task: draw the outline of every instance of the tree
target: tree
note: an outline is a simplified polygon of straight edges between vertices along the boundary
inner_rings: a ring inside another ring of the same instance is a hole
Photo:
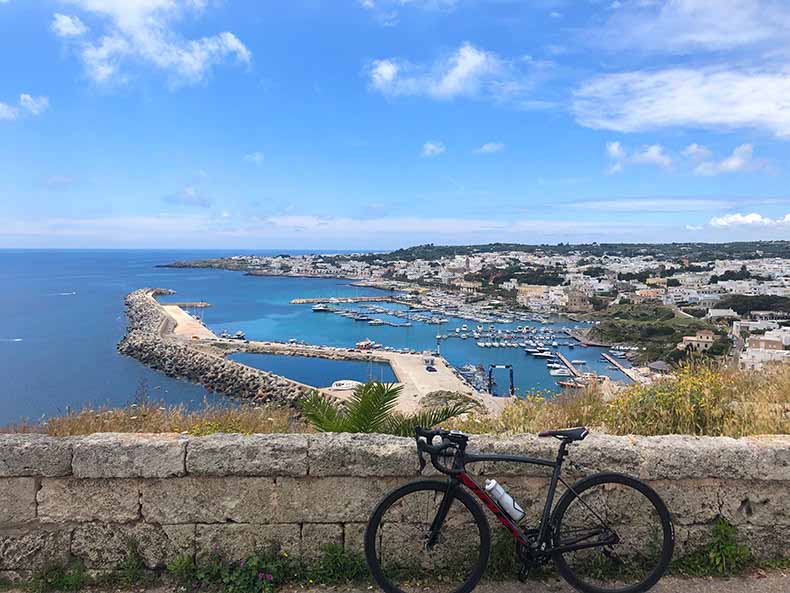
[[[348,401],[337,402],[317,392],[313,392],[301,405],[302,411],[310,424],[320,432],[381,433],[402,436],[413,436],[417,426],[432,427],[468,412],[475,408],[476,404],[469,400],[460,400],[408,415],[395,412],[398,398],[402,390],[402,386],[377,382],[369,382],[357,387]]]

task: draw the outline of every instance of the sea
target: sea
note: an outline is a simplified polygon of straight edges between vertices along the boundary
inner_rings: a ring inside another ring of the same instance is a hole
[[[292,298],[363,296],[389,294],[376,289],[357,287],[343,279],[264,277],[223,270],[157,267],[174,261],[238,255],[240,251],[200,250],[0,250],[0,426],[27,420],[33,421],[79,409],[127,405],[142,393],[166,404],[182,404],[194,410],[208,403],[233,405],[232,400],[189,383],[167,377],[117,353],[116,346],[125,332],[124,295],[141,287],[171,288],[177,293],[161,300],[170,302],[207,301],[211,307],[193,310],[214,333],[243,331],[248,339],[286,341],[292,339],[308,343],[348,347],[366,338],[393,348],[436,350],[438,335],[452,334],[465,323],[472,329],[474,323],[456,318],[441,326],[414,321],[411,327],[374,326],[334,314],[313,312],[311,305],[290,305]],[[441,354],[457,368],[467,365],[512,365],[517,393],[557,393],[556,378],[549,375],[544,361],[530,356],[518,348],[479,348],[474,339],[453,338],[440,341]],[[342,379],[394,381],[389,365],[267,355],[237,354],[239,361],[312,385],[325,386]],[[570,359],[586,360],[585,368],[625,381],[626,377],[600,360],[600,348],[559,349]],[[509,386],[507,370],[495,370],[495,392],[506,393]],[[268,255],[305,251],[262,250],[243,254]],[[551,325],[557,328],[574,323],[556,318]],[[394,322],[403,322],[403,318],[373,315]]]

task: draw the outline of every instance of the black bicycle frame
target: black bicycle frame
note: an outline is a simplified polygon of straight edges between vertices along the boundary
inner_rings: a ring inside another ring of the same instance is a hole
[[[432,524],[428,541],[429,546],[436,542],[442,525],[452,503],[454,489],[462,484],[472,491],[511,533],[515,539],[525,546],[530,547],[526,531],[521,528],[466,472],[465,464],[483,462],[505,462],[529,464],[553,468],[548,491],[541,517],[537,540],[537,551],[546,554],[553,552],[565,552],[617,543],[617,536],[612,534],[609,538],[583,543],[581,542],[600,533],[595,532],[585,536],[574,542],[558,547],[552,547],[550,528],[550,519],[558,482],[562,481],[569,489],[571,487],[560,477],[563,461],[567,454],[568,441],[561,441],[556,461],[524,456],[505,454],[480,454],[468,453],[459,448],[454,456],[453,468],[449,478],[450,486],[442,501]]]

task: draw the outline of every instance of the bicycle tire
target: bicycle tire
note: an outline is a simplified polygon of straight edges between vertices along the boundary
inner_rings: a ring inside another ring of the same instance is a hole
[[[592,488],[605,485],[618,485],[627,489],[631,488],[640,493],[653,507],[660,522],[661,532],[661,549],[654,567],[646,576],[638,582],[622,588],[608,588],[595,585],[588,582],[570,566],[565,556],[570,553],[553,553],[552,558],[560,574],[571,586],[584,593],[644,593],[654,586],[665,572],[671,560],[674,548],[674,532],[670,514],[663,500],[650,486],[639,480],[626,475],[614,473],[603,473],[590,476],[575,483],[563,495],[557,504],[552,514],[552,524],[554,528],[554,546],[561,545],[560,538],[564,516],[571,504],[577,500],[582,500],[581,496]]]
[[[422,491],[431,491],[444,495],[448,490],[448,483],[436,480],[420,480],[402,486],[392,491],[383,499],[372,513],[367,525],[364,538],[364,546],[366,562],[375,581],[385,593],[407,593],[388,578],[381,564],[378,553],[379,527],[386,512],[397,502],[410,494]],[[473,496],[459,485],[454,492],[453,506],[460,502],[472,516],[480,538],[480,549],[473,566],[461,585],[446,593],[470,593],[480,580],[486,567],[490,552],[490,528],[484,512]]]

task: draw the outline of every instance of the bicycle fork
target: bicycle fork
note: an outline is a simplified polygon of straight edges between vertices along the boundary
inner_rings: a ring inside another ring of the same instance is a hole
[[[431,525],[426,541],[426,550],[431,551],[436,544],[438,540],[441,529],[448,514],[453,501],[455,497],[454,495],[455,491],[459,486],[460,482],[454,478],[450,478],[448,485],[448,489],[444,495]]]

